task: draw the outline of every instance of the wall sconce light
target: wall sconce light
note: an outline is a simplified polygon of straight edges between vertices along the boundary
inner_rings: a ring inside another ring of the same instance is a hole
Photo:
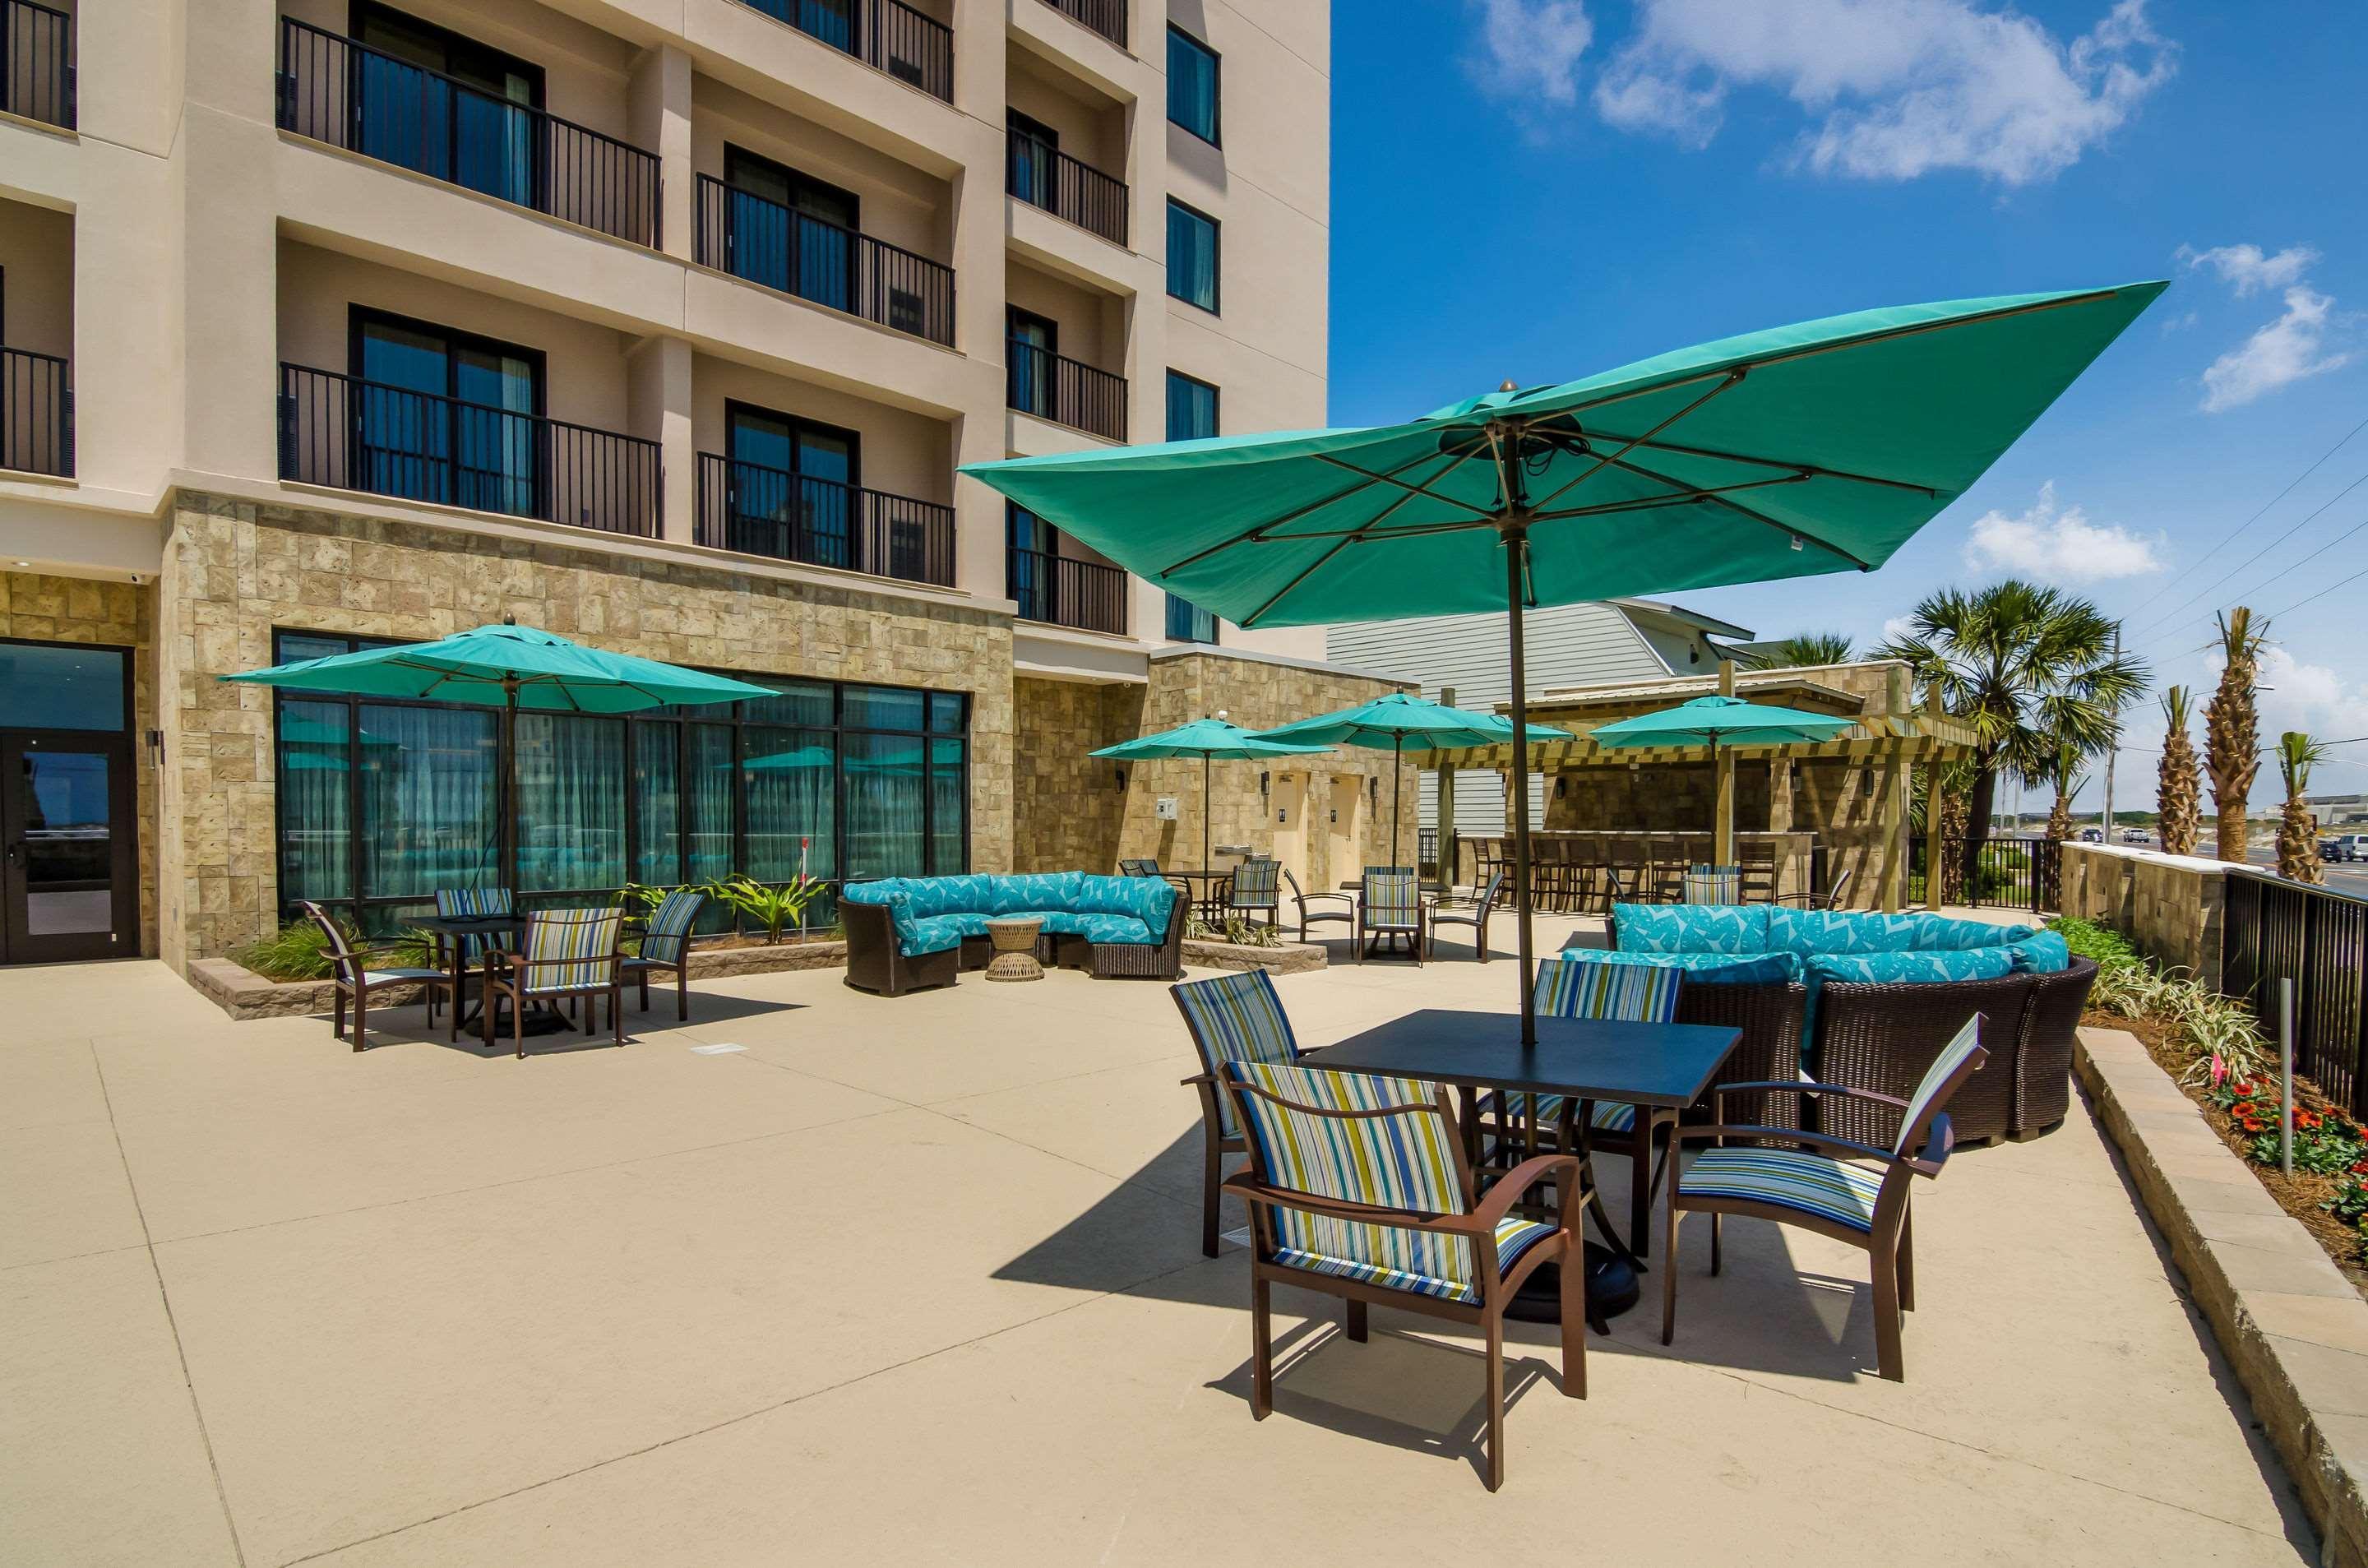
[[[1555,799],[1566,799],[1568,780],[1566,776],[1556,777],[1554,792]]]
[[[1368,781],[1369,789],[1369,800],[1372,808],[1377,809],[1378,805],[1379,785],[1378,776],[1369,776]]]
[[[1258,774],[1258,786],[1262,801],[1269,797],[1270,787],[1270,775],[1269,771],[1263,770]]]
[[[1128,777],[1125,767],[1121,765],[1114,768],[1116,786],[1121,790],[1126,789]]]
[[[1875,789],[1874,771],[1870,764],[1861,767],[1860,777],[1860,789],[1862,795],[1872,796]]]

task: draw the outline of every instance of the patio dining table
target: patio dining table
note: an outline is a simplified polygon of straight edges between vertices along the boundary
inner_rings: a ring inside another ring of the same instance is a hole
[[[1223,926],[1227,892],[1233,874],[1233,869],[1163,869],[1157,874],[1163,879],[1187,884],[1185,891],[1192,900],[1194,910],[1205,925]]]
[[[1639,1134],[1674,1158],[1679,1116],[1702,1099],[1742,1040],[1740,1029],[1726,1026],[1644,1023],[1539,1017],[1535,1045],[1522,1046],[1518,1015],[1427,1008],[1405,1015],[1311,1054],[1309,1063],[1325,1069],[1417,1078],[1457,1088],[1466,1154],[1476,1168],[1479,1159],[1478,1101],[1483,1091],[1562,1096],[1577,1104],[1573,1119],[1581,1160],[1590,1159],[1589,1112],[1593,1102],[1626,1103],[1636,1107]],[[1610,1246],[1586,1243],[1589,1311],[1607,1318],[1633,1308],[1637,1297],[1636,1271],[1643,1267],[1612,1225],[1594,1186],[1589,1166],[1588,1208]],[[1535,1270],[1508,1312],[1516,1317],[1546,1322],[1559,1317],[1559,1286],[1549,1266]]]
[[[469,937],[501,938],[500,945],[514,951],[520,944],[529,918],[523,912],[507,915],[425,915],[413,917],[408,924],[444,938],[438,947],[449,960],[458,1026],[463,1027],[481,1014],[484,1004],[484,987],[480,983],[477,1008],[472,1012],[461,1012],[465,994],[463,985],[470,969],[465,957]],[[553,1033],[571,1027],[556,1010],[538,1002],[521,1022],[521,1032],[529,1036]]]

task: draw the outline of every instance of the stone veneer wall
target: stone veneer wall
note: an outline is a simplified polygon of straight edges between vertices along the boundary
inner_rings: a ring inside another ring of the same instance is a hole
[[[146,732],[157,727],[158,660],[155,630],[156,590],[152,586],[11,571],[0,573],[0,637],[29,641],[111,644],[133,649],[133,703],[129,720],[137,797],[140,945],[142,956],[154,957],[159,950],[156,847],[157,770],[154,750],[145,744]]]
[[[219,674],[270,664],[275,628],[427,640],[512,615],[518,621],[618,651],[720,670],[964,690],[972,694],[972,858],[977,869],[1004,869],[1011,864],[1013,732],[1010,619],[994,612],[742,574],[721,567],[619,555],[562,540],[535,541],[184,493],[172,505],[156,616],[166,756],[159,845],[162,953],[172,963],[224,953],[263,932],[278,904],[269,692],[220,682]]]
[[[2074,841],[2061,846],[2060,914],[2101,924],[2119,932],[2157,962],[2192,971],[2202,982],[2217,989],[2222,978],[2226,892],[2228,876],[2255,874],[2219,861],[2116,846],[2100,846]]]
[[[1415,684],[1325,668],[1230,655],[1216,648],[1154,658],[1138,733],[1153,733],[1224,710],[1228,721],[1248,730],[1268,728],[1361,703],[1396,690],[1417,690]],[[1363,860],[1382,864],[1388,854],[1391,753],[1345,746],[1326,754],[1260,763],[1219,761],[1212,765],[1211,836],[1214,845],[1247,845],[1258,853],[1272,853],[1275,839],[1269,806],[1256,788],[1258,771],[1298,771],[1323,777],[1351,775],[1380,779],[1379,809],[1366,811]],[[1121,857],[1156,857],[1165,866],[1190,869],[1201,861],[1202,767],[1197,759],[1131,764],[1118,852]],[[1404,792],[1399,845],[1393,863],[1415,865],[1419,778],[1410,756],[1398,771]],[[1310,826],[1306,837],[1309,882],[1327,888],[1361,869],[1326,866],[1327,836]],[[1178,799],[1178,819],[1158,821],[1155,805],[1161,795]]]
[[[1011,790],[1014,823],[1013,870],[1025,872],[1079,869],[1106,874],[1115,871],[1128,795],[1116,782],[1120,764],[1088,756],[1092,750],[1142,735],[1146,687],[1130,683],[1098,684],[1017,676],[1013,681],[1014,764]]]

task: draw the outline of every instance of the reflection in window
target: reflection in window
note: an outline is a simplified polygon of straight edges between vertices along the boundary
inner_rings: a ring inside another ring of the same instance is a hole
[[[626,879],[624,805],[624,720],[579,715],[521,713],[516,722],[518,887],[520,891],[601,890],[620,886]]]

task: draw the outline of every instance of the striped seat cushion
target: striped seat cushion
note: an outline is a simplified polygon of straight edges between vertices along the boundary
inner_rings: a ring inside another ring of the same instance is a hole
[[[1256,968],[1171,986],[1183,1012],[1204,1070],[1213,1075],[1222,1074],[1224,1062],[1239,1059],[1287,1064],[1295,1061],[1298,1054],[1292,1031],[1268,972]],[[1229,1139],[1239,1136],[1229,1097],[1220,1093],[1218,1104],[1222,1133]]]
[[[1229,881],[1228,904],[1233,909],[1272,909],[1278,904],[1281,869],[1279,863],[1273,859],[1253,858],[1245,861],[1234,870]]]
[[[1934,1108],[1936,1101],[1948,1078],[1968,1059],[1982,1049],[1979,1037],[1981,1014],[1972,1014],[1928,1069],[1909,1100],[1894,1149],[1894,1153],[1907,1153],[1907,1142]]]
[[[1474,1305],[1481,1299],[1472,1283],[1410,1274],[1381,1265],[1280,1246],[1273,1261],[1287,1266]],[[1500,1278],[1510,1270],[1521,1256],[1533,1246],[1555,1233],[1553,1225],[1509,1217],[1497,1223],[1494,1236]]]
[[[1566,951],[1563,957],[1539,964],[1532,995],[1537,1014],[1547,1017],[1659,1023],[1674,1022],[1685,977],[1679,969],[1623,964],[1577,956]]]
[[[1417,899],[1415,870],[1407,868],[1367,868],[1362,878],[1363,924],[1367,930],[1411,930],[1417,925]]]
[[[1872,1231],[1875,1201],[1883,1178],[1880,1173],[1818,1154],[1769,1148],[1718,1147],[1703,1150],[1679,1176],[1679,1192],[1685,1198],[1742,1200],[1785,1208],[1862,1232]]]
[[[1592,1107],[1589,1122],[1592,1129],[1621,1133],[1633,1133],[1636,1124],[1635,1107],[1625,1103],[1598,1101]],[[1564,1096],[1548,1095],[1540,1097],[1538,1114],[1542,1133],[1550,1131],[1559,1122],[1567,1103]],[[1523,1113],[1528,1096],[1520,1093],[1501,1096],[1506,1118],[1520,1118]],[[1499,1096],[1491,1096],[1489,1103],[1493,1108]]]
[[[524,957],[529,962],[522,977],[524,989],[530,994],[556,993],[608,985],[614,977],[617,945],[622,920],[621,908],[538,911],[529,916]]]
[[[649,918],[640,949],[642,960],[661,964],[677,964],[682,961],[689,937],[705,902],[705,895],[690,888],[679,888],[671,892]]]
[[[1688,905],[1716,906],[1736,905],[1741,903],[1741,868],[1731,866],[1693,865],[1684,874],[1682,883],[1683,902]]]
[[[514,913],[513,892],[508,888],[490,887],[469,889],[438,890],[435,895],[437,915],[449,918],[506,916]],[[506,937],[499,934],[461,936],[458,938],[464,961],[472,966],[480,962],[486,952],[506,946]]]

